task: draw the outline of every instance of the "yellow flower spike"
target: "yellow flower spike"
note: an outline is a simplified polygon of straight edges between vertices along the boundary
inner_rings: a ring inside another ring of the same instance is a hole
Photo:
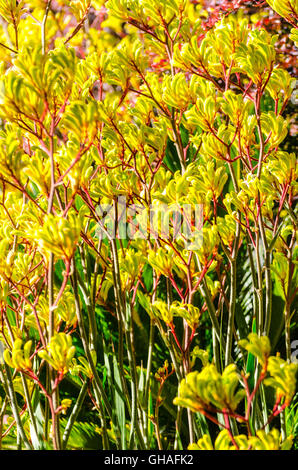
[[[31,254],[20,252],[16,252],[13,256],[13,262],[11,265],[12,270],[11,279],[17,284],[22,281],[22,288],[23,292],[26,292],[26,288],[29,290],[31,286],[35,284],[41,274],[42,270],[42,265],[40,264],[36,269],[32,270],[32,261],[35,259],[36,265],[43,259],[39,253]]]
[[[24,347],[22,348],[23,341],[18,337],[14,342],[11,353],[8,349],[4,350],[3,356],[5,361],[9,366],[18,370],[32,370],[32,363],[30,359],[30,352],[32,344],[31,340],[25,343]]]
[[[182,69],[183,70],[187,70],[191,69],[191,63],[200,63],[202,59],[198,46],[198,42],[196,37],[192,37],[189,43],[184,43],[181,47],[179,44],[175,44],[174,48],[173,61],[173,65]]]
[[[246,117],[246,119],[242,122],[242,126],[240,136],[241,147],[244,153],[253,145],[255,145],[255,131],[254,133],[257,123],[256,118],[254,115],[250,115]]]
[[[56,313],[59,320],[65,322],[66,325],[72,327],[76,325],[77,321],[76,313],[75,308],[75,302],[73,293],[72,293],[68,287],[64,290],[64,291],[56,309]]]
[[[298,171],[297,158],[294,152],[290,153],[282,151],[278,151],[272,153],[269,158],[265,165],[266,170],[268,170],[268,173],[272,175],[278,184],[284,184],[294,182],[298,179]]]
[[[290,436],[284,440],[282,440],[282,436],[278,430],[274,429],[270,431],[266,434],[264,430],[259,430],[256,432],[256,436],[249,437],[245,435],[240,435],[234,436],[234,441],[238,447],[236,448],[227,429],[220,431],[216,438],[213,446],[210,436],[205,434],[203,437],[199,439],[197,443],[190,444],[188,447],[189,450],[214,450],[218,451],[243,450],[289,450],[292,446],[294,437]]]
[[[85,357],[81,356],[78,358],[79,364],[78,363],[76,359],[73,359],[72,362],[70,369],[71,374],[76,375],[80,374],[81,373],[87,377],[92,380],[93,379],[93,375],[92,368],[90,364]],[[91,354],[94,365],[96,365],[97,359],[97,355],[95,350],[91,350]]]
[[[185,109],[189,105],[191,101],[191,97],[188,83],[186,81],[185,74],[181,72],[176,74],[173,79],[171,76],[165,76],[163,83],[163,99],[169,106],[180,109]]]
[[[134,284],[135,280],[139,277],[142,271],[143,266],[145,265],[146,259],[143,254],[139,252],[132,249],[127,249],[123,255],[122,250],[119,250],[119,258],[121,279],[123,287],[126,288],[130,287]]]
[[[276,55],[274,45],[277,39],[277,36],[271,36],[268,32],[264,30],[256,30],[250,31],[247,45],[244,43],[240,44],[233,56],[236,66],[239,67],[239,71],[242,71],[251,78],[253,82],[259,86],[263,84],[268,79],[271,72]]]
[[[66,413],[68,409],[71,405],[72,404],[72,400],[70,399],[63,399],[61,402],[60,407],[62,414],[66,414]]]
[[[168,251],[161,247],[157,251],[151,250],[148,251],[148,260],[150,265],[156,270],[159,275],[161,274],[167,277],[171,276],[174,265],[174,252],[171,250]]]
[[[0,241],[0,276],[2,275],[4,279],[10,277],[13,271],[13,259],[15,255],[14,251],[10,250],[10,244],[8,240],[4,239]]]
[[[231,439],[227,429],[221,431],[217,437],[214,444],[214,450],[226,450],[230,449],[231,445]]]
[[[126,19],[131,18],[136,20],[140,20],[143,16],[143,10],[142,6],[138,0],[110,0],[106,3],[106,7],[107,7],[111,16],[118,18],[122,20],[122,22]]]
[[[209,132],[213,125],[218,111],[220,107],[220,103],[215,96],[209,96],[205,98],[198,98],[194,106],[190,110],[185,112],[185,116],[188,124],[201,127],[202,130]]]
[[[170,311],[173,316],[178,316],[184,318],[192,330],[195,330],[198,326],[201,315],[201,310],[197,307],[191,304],[184,304],[181,302],[176,302],[178,301],[174,302],[173,302],[170,308]]]
[[[193,247],[198,255],[200,261],[204,266],[208,263],[210,256],[214,255],[217,251],[219,243],[218,231],[217,227],[213,225],[214,226],[208,227],[204,227],[202,230],[202,242],[199,247]]]
[[[179,13],[185,9],[186,4],[186,0],[143,0],[142,2],[139,0],[109,0],[106,5],[110,12],[110,14],[117,18],[121,18],[122,21],[130,19],[135,21],[138,23],[142,23],[145,17],[151,26],[155,25],[159,26],[161,21],[161,15],[167,23],[173,18],[179,18]]]
[[[11,180],[12,174],[16,178],[21,182],[23,181],[23,172],[26,165],[27,157],[24,152],[23,147],[22,138],[20,130],[16,125],[12,124],[5,124],[4,129],[0,131],[0,174],[9,180]],[[1,105],[0,106],[0,113],[1,111]],[[0,102],[1,103],[1,97]]]
[[[298,31],[296,27],[294,28],[292,28],[289,37],[294,43],[296,48],[298,47]]]
[[[218,217],[217,220],[218,234],[219,232],[220,239],[225,245],[230,246],[231,246],[235,238],[236,224],[234,217],[233,217],[229,214],[224,217]]]
[[[160,318],[168,325],[172,324],[173,320],[173,312],[169,309],[167,305],[164,301],[160,300],[156,300],[153,304],[152,307],[152,311],[156,316]]]
[[[271,265],[272,274],[278,284],[278,289],[280,294],[283,299],[286,299],[288,287],[288,280],[289,264],[287,256],[281,252],[274,252],[273,257],[273,261]],[[295,270],[295,274],[297,277],[297,270]]]
[[[29,341],[25,343],[23,350],[24,350],[24,358],[25,364],[27,369],[30,369],[32,365],[32,363],[30,359],[30,352],[32,344],[32,342],[30,339]]]
[[[266,91],[268,91],[272,98],[276,100],[281,98],[283,102],[287,101],[290,97],[293,91],[296,82],[295,78],[292,77],[287,70],[280,68],[275,68],[272,73],[266,87]]]
[[[274,10],[281,16],[285,18],[287,20],[294,23],[298,16],[298,8],[297,1],[295,0],[267,0],[267,2],[271,7]]]
[[[231,61],[235,51],[241,43],[246,43],[248,34],[247,20],[239,17],[231,15],[218,23],[207,33],[199,47],[196,34],[195,33],[188,43],[182,45],[181,50],[178,43],[174,49],[174,65],[186,70],[191,71],[192,67],[205,68],[213,75],[217,77],[223,76],[223,71],[222,64],[224,63],[228,69],[231,65]],[[231,72],[235,72],[235,67],[231,67]]]
[[[197,443],[193,443],[188,446],[188,450],[214,450],[214,449],[210,436],[205,434],[202,438],[199,439]]]
[[[237,390],[239,383],[239,376],[236,370],[236,365],[232,364],[225,369],[222,376],[217,370],[214,364],[208,364],[200,371],[190,372],[181,382],[179,386],[179,396],[174,399],[174,404],[178,406],[182,406],[190,409],[195,412],[204,410],[204,408],[209,409],[210,405],[220,410],[228,408],[233,411],[235,411],[239,403],[245,397],[245,390],[241,389]]]
[[[280,433],[276,428],[270,431],[267,435],[264,430],[259,430],[256,432],[256,436],[251,436],[249,439],[249,443],[253,451],[254,450],[288,450],[292,447],[293,439],[291,436],[282,441],[282,437]]]
[[[91,0],[71,0],[70,3],[70,8],[72,12],[75,16],[78,22],[80,22],[85,16],[89,9],[91,5]]]
[[[46,350],[43,350],[38,353],[40,357],[48,362],[54,369],[63,374],[67,373],[71,367],[73,358],[76,351],[75,346],[72,345],[72,340],[71,336],[64,333],[59,333],[52,337],[48,346]]]
[[[269,111],[269,112],[261,114],[261,125],[262,131],[266,136],[271,147],[276,147],[284,140],[287,135],[288,131],[288,122],[281,116],[276,116],[273,111]]]
[[[24,4],[24,0],[0,0],[0,15],[9,23],[18,25],[25,6]]]
[[[284,360],[279,357],[271,356],[268,361],[268,372],[270,373],[270,377],[264,380],[264,384],[268,386],[272,386],[274,388],[276,395],[276,399],[279,400],[284,399],[284,405],[287,406],[290,404],[296,391],[296,383],[298,367],[298,364],[294,363],[288,363]]]
[[[7,298],[9,291],[10,287],[8,282],[6,280],[2,279],[0,274],[0,305],[1,307],[7,304]]]
[[[67,259],[69,260],[73,255],[80,237],[80,233],[82,228],[83,218],[83,214],[76,214],[75,212],[69,211],[67,218],[50,214],[45,216],[44,223],[42,227],[37,231],[36,235],[37,241],[43,253],[47,256],[51,252],[61,258]]]
[[[238,343],[239,346],[245,349],[252,354],[257,357],[261,365],[264,366],[267,362],[270,354],[271,346],[268,337],[264,336],[259,337],[256,333],[250,333],[248,336],[248,340],[246,339],[240,340]]]
[[[66,148],[70,153],[73,152],[72,161],[79,152],[80,146],[87,147],[92,143],[98,131],[99,119],[99,108],[96,102],[92,101],[86,104],[84,100],[78,100],[71,103],[66,110],[61,121],[61,126],[64,130],[71,131],[71,137]],[[81,166],[86,159],[84,155],[79,162]],[[65,165],[65,169],[70,165]]]
[[[224,113],[229,116],[230,119],[234,126],[242,125],[243,120],[245,120],[248,115],[249,107],[251,107],[251,102],[248,100],[244,101],[242,94],[237,94],[231,90],[229,90],[224,93],[224,98],[221,103],[221,108]]]
[[[228,178],[225,167],[220,164],[216,165],[214,161],[208,161],[205,166],[200,165],[199,170],[199,175],[196,182],[194,180],[194,185],[196,189],[200,188],[206,193],[210,193],[210,199],[214,199],[212,198],[218,199],[222,192],[225,184]],[[204,152],[206,148],[202,151]]]
[[[204,350],[199,348],[199,346],[195,346],[192,351],[191,353],[191,357],[192,365],[192,367],[195,363],[196,358],[199,358],[203,366],[207,366],[205,365],[209,364],[209,354],[208,352]]]
[[[216,136],[211,133],[207,133],[202,135],[202,145],[201,152],[202,154],[207,156],[208,158],[213,157],[214,159],[223,161],[227,156],[227,147],[223,141],[216,138]]]
[[[39,45],[34,47],[31,45],[20,50],[17,57],[14,62],[14,68],[9,70],[4,76],[2,80],[3,86],[3,94],[0,107],[0,112],[4,117],[12,122],[18,122],[21,113],[25,113],[28,118],[36,119],[36,116],[42,116],[45,106],[45,95],[49,110],[53,111],[62,106],[66,97],[70,94],[73,86],[76,63],[76,58],[75,49],[62,45],[44,55]]]

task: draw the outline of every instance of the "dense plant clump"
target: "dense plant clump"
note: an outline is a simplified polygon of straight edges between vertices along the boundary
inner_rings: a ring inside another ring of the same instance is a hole
[[[246,1],[142,0],[0,0],[0,310],[0,449],[35,449],[286,450],[298,447],[297,376],[297,313],[295,306],[297,287],[297,169],[293,141],[296,114],[295,63],[298,12],[295,0]]]

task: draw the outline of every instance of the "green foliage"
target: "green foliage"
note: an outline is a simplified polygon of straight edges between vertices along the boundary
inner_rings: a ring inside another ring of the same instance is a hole
[[[217,410],[228,410],[235,411],[240,401],[244,398],[245,394],[243,390],[236,390],[239,380],[236,370],[236,366],[232,364],[227,367],[222,374],[219,374],[213,364],[210,364],[205,366],[201,372],[192,372],[180,383],[179,392],[179,397],[175,398],[174,404],[187,407],[195,412],[210,408],[210,406]]]

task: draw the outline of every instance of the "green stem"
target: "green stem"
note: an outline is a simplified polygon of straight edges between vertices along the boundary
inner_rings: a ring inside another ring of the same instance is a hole
[[[80,390],[79,395],[70,415],[68,421],[66,425],[62,439],[62,450],[66,450],[68,440],[73,426],[81,409],[81,408],[86,396],[88,386],[88,382],[86,379],[81,389]]]
[[[54,257],[53,253],[50,253],[49,261],[48,274],[48,288],[49,310],[49,340],[52,338],[55,333],[55,311],[53,307],[54,305]]]
[[[247,248],[249,259],[253,285],[254,305],[254,313],[256,317],[259,308],[258,303],[259,299],[258,298],[257,292],[258,288],[256,272],[254,263],[253,254],[250,241],[248,235],[247,238]]]
[[[260,178],[261,174],[263,160],[264,150],[264,140],[262,132],[260,116],[260,102],[261,96],[259,91],[257,91],[255,103],[255,112],[257,121],[257,125],[259,140],[259,146],[260,144],[259,153],[259,158],[257,172],[257,178]]]
[[[286,423],[285,414],[285,410],[283,410],[280,414],[280,418],[281,436],[282,440],[285,440],[287,438]]]
[[[80,300],[78,290],[78,283],[77,272],[75,263],[74,258],[72,262],[73,272],[72,278],[72,283],[74,294],[76,314],[81,338],[85,354],[90,366],[93,376],[94,392],[97,404],[100,409],[103,429],[103,437],[104,447],[107,451],[109,448],[105,416],[102,401],[104,404],[107,412],[111,421],[113,416],[111,406],[107,397],[102,383],[98,375],[96,368],[94,364],[89,345],[86,333],[84,322],[80,305]]]
[[[183,146],[181,138],[181,136],[178,129],[177,128],[173,111],[171,121],[173,132],[175,137],[175,141],[174,145],[175,145],[179,160],[181,167],[182,174],[184,173],[186,169],[185,165],[184,154]]]
[[[290,245],[288,249],[288,255],[287,259],[288,263],[288,271],[287,280],[285,281],[287,286],[287,290],[285,294],[285,310],[284,314],[285,318],[285,334],[286,352],[287,362],[290,363],[291,361],[291,341],[290,334],[291,312],[291,290],[292,278],[294,270],[292,259],[292,252],[294,245],[295,236],[293,231],[293,236]]]
[[[235,315],[236,297],[236,261],[234,258],[230,263],[231,270],[230,293],[229,312],[227,330],[226,346],[225,355],[225,366],[228,366],[232,361],[232,354],[231,356],[234,331],[234,319]]]
[[[213,354],[215,366],[218,372],[220,373],[221,371],[221,362],[220,345],[216,335],[214,327],[213,329],[212,327],[213,346]]]
[[[262,216],[260,209],[259,221],[259,225],[262,242],[265,255],[264,263],[265,279],[266,290],[265,293],[265,319],[264,334],[268,336],[270,331],[271,320],[272,314],[272,290],[271,267],[271,254],[269,249],[264,227]]]
[[[24,393],[26,400],[28,412],[30,419],[31,424],[33,428],[33,431],[35,434],[36,441],[38,441],[38,433],[36,421],[34,413],[32,406],[31,399],[25,374],[22,372],[20,373],[23,387]]]
[[[5,362],[4,364],[5,375],[2,371],[2,369],[0,366],[1,380],[5,383],[7,388],[11,406],[12,411],[17,427],[18,434],[24,443],[27,450],[33,450],[26,435],[21,419],[18,408],[17,400],[15,392],[13,385],[12,375],[11,374],[10,368]]]
[[[53,391],[51,392],[53,403],[52,421],[53,435],[53,444],[55,449],[59,450],[61,447],[60,429],[59,418],[59,414],[55,412],[59,405],[59,390],[55,383],[55,370],[49,365],[50,385]],[[48,271],[48,291],[49,313],[49,332],[48,330],[49,342],[55,333],[55,307],[56,307],[54,299],[54,254],[50,252]],[[53,210],[54,197],[55,191],[55,172],[54,149],[54,140],[55,118],[52,116],[49,137],[49,150],[51,174],[51,184],[48,202],[47,213],[51,214]]]
[[[144,392],[144,403],[147,408],[147,414],[144,412],[144,417],[145,433],[146,443],[148,443],[148,424],[149,424],[147,415],[148,415],[148,417],[150,413],[149,406],[149,400],[150,382],[150,378],[152,366],[153,353],[155,333],[155,325],[152,319],[150,317],[150,328],[149,337],[148,354],[147,359],[146,374]]]
[[[262,270],[259,249],[260,251],[259,235],[259,231],[257,231],[256,236],[256,249],[255,247],[256,259],[257,272],[258,286],[257,292],[258,298],[258,314],[256,317],[256,327],[257,333],[259,336],[262,334],[263,326],[263,320],[264,316],[263,307],[263,288],[262,283],[263,279],[262,278]]]
[[[79,246],[79,249],[81,257],[81,261],[83,269],[85,282],[78,276],[78,282],[83,294],[84,300],[86,306],[90,328],[89,333],[89,340],[91,349],[97,351],[97,329],[96,325],[95,312],[92,305],[91,292],[88,292],[88,276],[87,263],[84,250],[83,250],[82,246]]]
[[[225,348],[225,345],[224,340],[222,336],[216,312],[208,286],[205,278],[203,278],[199,288],[204,299],[206,303],[209,315],[217,338],[221,346],[222,350],[226,349]],[[195,252],[195,256],[196,262],[198,266],[199,271],[202,271],[202,267],[197,254]]]
[[[127,306],[127,315],[125,329],[125,333],[127,345],[127,350],[128,360],[130,368],[131,378],[131,419],[130,442],[130,448],[132,449],[134,444],[135,436],[135,430],[138,437],[141,449],[145,449],[145,446],[142,434],[141,434],[139,425],[138,420],[138,398],[137,393],[138,385],[136,368],[135,357],[134,345],[133,330],[132,320],[129,303]]]
[[[46,25],[50,9],[52,1],[53,0],[48,0],[46,7],[45,14],[42,21],[41,28],[41,34],[42,52],[44,56],[46,52]]]
[[[176,429],[174,446],[174,450],[178,450],[180,439],[180,431],[182,422],[182,418],[183,408],[179,406],[177,410],[176,421]]]
[[[8,398],[6,394],[4,401],[3,401],[0,413],[0,450],[2,450],[2,442],[3,424],[3,420],[4,416],[8,403]]]
[[[117,315],[119,328],[119,338],[120,342],[119,347],[119,364],[120,376],[124,393],[127,398],[128,406],[131,416],[131,423],[130,446],[133,446],[134,437],[133,433],[135,429],[141,449],[145,449],[145,445],[138,420],[138,401],[137,397],[138,383],[136,368],[134,346],[132,321],[129,303],[125,301],[121,285],[120,267],[116,242],[115,237],[111,236],[110,239],[110,243],[112,254],[113,272],[112,270]],[[131,403],[129,401],[123,365],[123,333],[125,336],[126,344],[131,376]],[[117,230],[117,222],[118,218],[117,209],[117,204],[114,202],[114,210],[116,227],[114,235],[116,236]]]
[[[286,358],[288,363],[292,362],[291,361],[291,351],[290,324],[290,311],[289,306],[287,300],[286,302],[284,315],[285,317],[285,336],[286,354]]]

